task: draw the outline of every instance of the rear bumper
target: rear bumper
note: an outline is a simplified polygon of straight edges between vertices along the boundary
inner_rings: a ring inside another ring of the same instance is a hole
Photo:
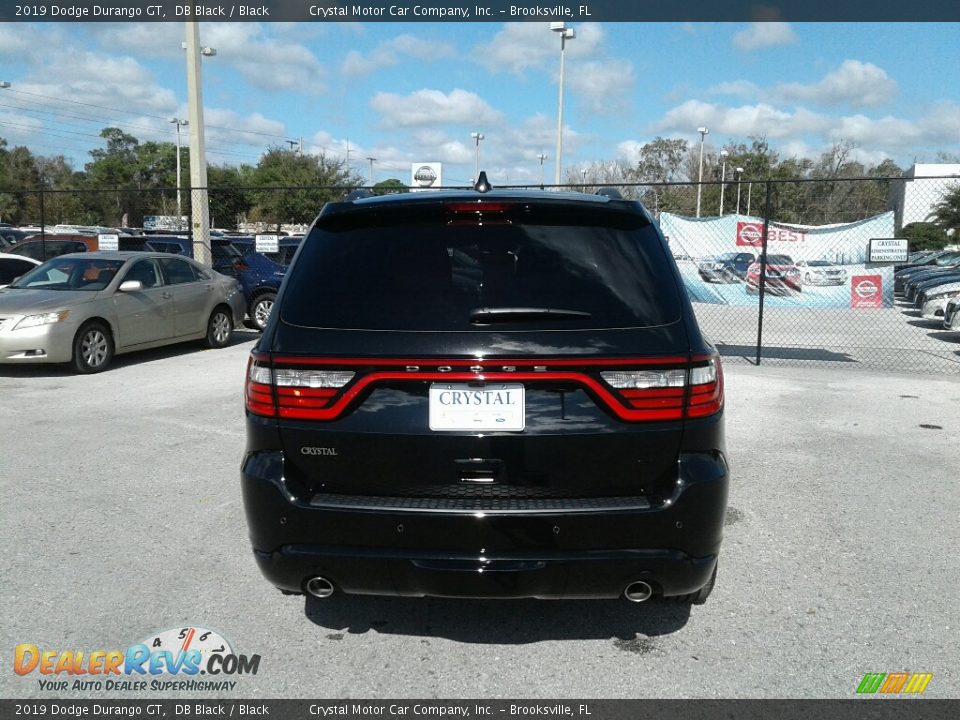
[[[675,494],[654,504],[638,497],[635,503],[615,502],[571,509],[457,509],[413,501],[421,507],[406,507],[400,498],[369,498],[325,503],[322,498],[297,498],[283,479],[282,453],[269,451],[247,454],[241,474],[245,506],[255,557],[263,575],[281,590],[301,591],[307,579],[320,575],[330,580],[337,589],[349,593],[413,596],[513,598],[616,598],[631,581],[646,580],[658,595],[673,596],[694,592],[707,584],[717,562],[726,508],[728,469],[722,453],[681,455]]]
[[[288,591],[301,591],[305,579],[321,576],[331,581],[336,589],[348,593],[403,596],[422,596],[460,598],[488,598],[595,599],[620,597],[629,583],[643,579],[652,586],[656,594],[670,596],[695,592],[707,583],[717,562],[716,555],[695,559],[678,551],[656,550],[633,550],[586,553],[552,553],[476,555],[356,548],[295,545],[284,547],[273,553],[255,552],[255,558],[263,575],[276,586]]]

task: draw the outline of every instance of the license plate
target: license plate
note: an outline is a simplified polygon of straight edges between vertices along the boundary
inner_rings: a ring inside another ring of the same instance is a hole
[[[523,385],[495,383],[483,384],[433,383],[429,391],[429,428],[435,431],[522,431],[525,426],[525,394]]]

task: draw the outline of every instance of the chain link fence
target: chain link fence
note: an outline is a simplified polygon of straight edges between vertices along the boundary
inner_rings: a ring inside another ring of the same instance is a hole
[[[960,185],[960,177],[747,181],[720,183],[631,183],[567,185],[548,189],[595,192],[602,187],[614,187],[625,197],[640,200],[657,218],[674,255],[703,330],[729,360],[756,363],[810,364],[903,371],[960,372],[960,333],[944,330],[940,317],[921,317],[921,307],[895,293],[894,264],[868,262],[870,240],[911,236],[910,248],[960,241],[946,236],[931,220],[950,192]],[[353,187],[240,188],[67,191],[21,191],[0,193],[0,211],[7,223],[36,225],[43,240],[42,255],[55,254],[55,242],[66,234],[129,227],[151,235],[184,236],[189,244],[185,252],[208,258],[219,233],[303,233],[325,202],[342,199]],[[194,204],[207,203],[213,240],[196,236],[192,229]],[[122,238],[121,249],[143,249],[144,239]],[[955,261],[935,270],[944,278],[960,270]]]

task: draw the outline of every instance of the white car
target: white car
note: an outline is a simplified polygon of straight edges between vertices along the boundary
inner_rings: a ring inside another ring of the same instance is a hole
[[[38,260],[20,255],[3,253],[0,253],[0,288],[5,287],[16,279],[35,267],[41,264]]]
[[[826,260],[801,260],[796,264],[801,273],[804,284],[813,285],[821,285],[844,284],[847,280],[847,271]]]
[[[932,290],[921,307],[921,314],[923,319],[939,321],[945,318],[945,314],[948,302],[952,299],[956,298],[960,292],[960,282],[956,282],[938,286]]]
[[[960,294],[957,294],[948,302],[944,310],[943,323],[943,327],[947,330],[960,331]]]

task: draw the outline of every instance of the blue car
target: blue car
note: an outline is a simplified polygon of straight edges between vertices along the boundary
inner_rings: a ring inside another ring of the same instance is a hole
[[[218,271],[233,276],[241,283],[247,304],[250,325],[261,332],[265,327],[287,269],[303,238],[302,236],[280,237],[278,253],[261,253],[254,250],[254,238],[242,237],[231,238],[232,245],[239,251],[240,257],[235,259],[226,268],[215,267]]]

